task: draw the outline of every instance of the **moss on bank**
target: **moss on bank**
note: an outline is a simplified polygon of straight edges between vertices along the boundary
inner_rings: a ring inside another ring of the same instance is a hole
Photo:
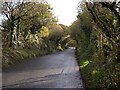
[[[45,50],[35,49],[16,49],[8,48],[6,49],[5,49],[1,52],[3,53],[2,58],[2,66],[3,68],[7,68],[18,64],[26,61],[30,59],[31,58],[32,58],[45,55],[52,53],[54,53],[58,51],[57,49],[55,50],[56,49],[52,49],[52,51]]]

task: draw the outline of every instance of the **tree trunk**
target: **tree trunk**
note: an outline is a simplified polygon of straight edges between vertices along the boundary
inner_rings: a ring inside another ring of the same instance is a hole
[[[14,17],[11,17],[10,23],[11,21],[11,25],[10,28],[11,26],[10,31],[10,42],[9,47],[12,47],[13,45],[13,39],[14,27]]]

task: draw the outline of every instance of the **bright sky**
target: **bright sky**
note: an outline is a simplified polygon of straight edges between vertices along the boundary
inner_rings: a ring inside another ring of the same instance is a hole
[[[56,16],[57,16],[59,21],[57,22],[63,24],[70,26],[69,25],[74,21],[75,21],[77,14],[77,8],[78,2],[81,0],[48,0],[48,1],[51,5],[53,8],[55,15]]]
[[[63,24],[68,26],[72,24],[71,23],[75,21],[77,14],[77,8],[78,2],[81,0],[48,0],[48,1],[51,5],[53,8],[53,10],[59,21],[58,22],[59,24]],[[1,22],[1,16],[0,18],[0,24]]]

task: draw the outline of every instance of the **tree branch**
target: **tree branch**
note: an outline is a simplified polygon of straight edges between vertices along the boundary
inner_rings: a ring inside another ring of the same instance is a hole
[[[106,3],[102,2],[99,3],[102,5],[102,6],[107,8],[111,10],[115,15],[118,19],[120,22],[120,16],[116,9],[115,10],[115,6],[112,6],[116,4],[114,2],[113,5],[110,5],[107,1]]]

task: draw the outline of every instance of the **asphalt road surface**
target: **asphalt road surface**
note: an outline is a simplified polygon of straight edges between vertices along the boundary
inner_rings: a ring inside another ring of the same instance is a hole
[[[3,71],[2,78],[3,83],[2,81],[3,88],[84,88],[83,81],[82,83],[81,77],[79,71],[79,67],[75,59],[75,50],[71,48],[69,48],[64,51],[53,54],[48,55],[40,57],[39,57],[32,59],[29,61],[22,64],[20,64],[14,67],[4,70]]]

